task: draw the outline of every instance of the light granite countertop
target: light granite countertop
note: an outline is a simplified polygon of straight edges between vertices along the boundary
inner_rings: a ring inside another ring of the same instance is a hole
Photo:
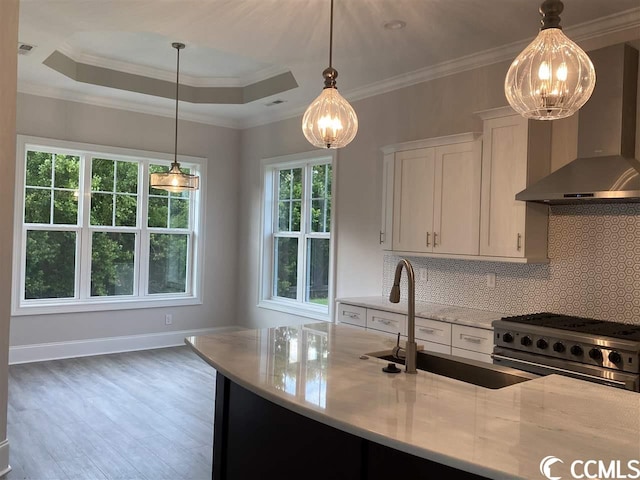
[[[386,362],[371,357],[365,360],[358,358],[361,354],[380,350],[384,336],[350,326],[321,323],[307,325],[243,331],[187,338],[186,342],[206,361],[229,379],[264,398],[307,417],[378,443],[449,466],[495,479],[525,479],[540,478],[540,461],[551,454],[562,460],[551,467],[552,475],[571,479],[570,464],[576,460],[621,461],[624,469],[628,461],[640,459],[640,394],[555,375],[550,375],[496,390],[492,390],[422,371],[415,375],[382,373],[381,368]]]
[[[491,324],[494,320],[498,320],[508,315],[503,313],[434,303],[433,303],[416,301],[416,316],[458,324],[488,329],[493,329]],[[389,302],[388,297],[378,296],[367,296],[363,297],[347,297],[337,299],[337,302],[382,310],[396,313],[407,314],[408,308],[408,303],[406,299],[401,299],[400,303],[396,304]]]

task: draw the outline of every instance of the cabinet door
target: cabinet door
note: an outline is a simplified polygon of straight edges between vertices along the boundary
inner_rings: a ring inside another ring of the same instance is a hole
[[[480,199],[481,175],[481,141],[476,141],[437,147],[435,152],[434,226],[433,237],[433,253],[479,255]]]
[[[339,303],[338,302],[337,311],[337,318],[339,323],[344,323],[352,325],[359,326],[365,328],[366,326],[366,308],[362,307]]]
[[[382,210],[380,236],[380,243],[383,250],[392,250],[393,220],[393,204],[394,182],[394,154],[386,154],[383,159],[383,173],[382,196]]]
[[[483,145],[480,243],[480,254],[491,256],[524,257],[525,248],[524,243],[526,203],[515,200],[515,195],[526,187],[527,175],[527,119],[517,115],[485,120]]]
[[[435,165],[433,148],[422,149],[400,152],[395,155],[394,177],[393,234],[393,249],[397,251],[416,252],[431,252],[432,248],[434,184]]]

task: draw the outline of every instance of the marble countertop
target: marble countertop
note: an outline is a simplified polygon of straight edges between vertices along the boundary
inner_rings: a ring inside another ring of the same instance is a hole
[[[488,329],[493,329],[491,324],[494,320],[498,320],[507,315],[503,313],[489,311],[434,303],[416,301],[416,316],[458,324]],[[337,302],[365,307],[378,309],[396,313],[407,314],[408,307],[408,303],[406,299],[401,299],[400,303],[396,304],[389,302],[388,297],[378,296],[366,296],[364,297],[349,297],[337,299]]]
[[[381,368],[387,363],[376,358],[360,359],[361,354],[380,350],[384,337],[351,326],[321,323],[259,330],[248,330],[187,338],[186,342],[207,362],[234,382],[275,403],[305,416],[367,439],[411,454],[493,479],[521,479],[540,478],[540,461],[551,454],[563,461],[552,466],[553,475],[571,479],[570,464],[576,460],[621,460],[624,467],[629,460],[640,459],[640,394],[555,375],[546,376],[497,390],[492,390],[422,371],[415,375],[382,373]]]

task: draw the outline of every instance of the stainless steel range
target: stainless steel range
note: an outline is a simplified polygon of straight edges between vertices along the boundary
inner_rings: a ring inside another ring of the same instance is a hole
[[[494,332],[494,349],[492,357],[495,364],[499,364],[542,375],[555,373],[635,391],[640,391],[640,325],[631,325],[588,318],[575,317],[545,312],[536,314],[508,317],[493,322]]]

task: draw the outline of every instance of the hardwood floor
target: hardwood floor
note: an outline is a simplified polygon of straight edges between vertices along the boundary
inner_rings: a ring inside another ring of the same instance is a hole
[[[211,480],[215,371],[186,347],[172,348],[9,366],[8,433],[12,470],[5,478],[9,480],[90,480],[94,479],[153,480],[162,479]]]

